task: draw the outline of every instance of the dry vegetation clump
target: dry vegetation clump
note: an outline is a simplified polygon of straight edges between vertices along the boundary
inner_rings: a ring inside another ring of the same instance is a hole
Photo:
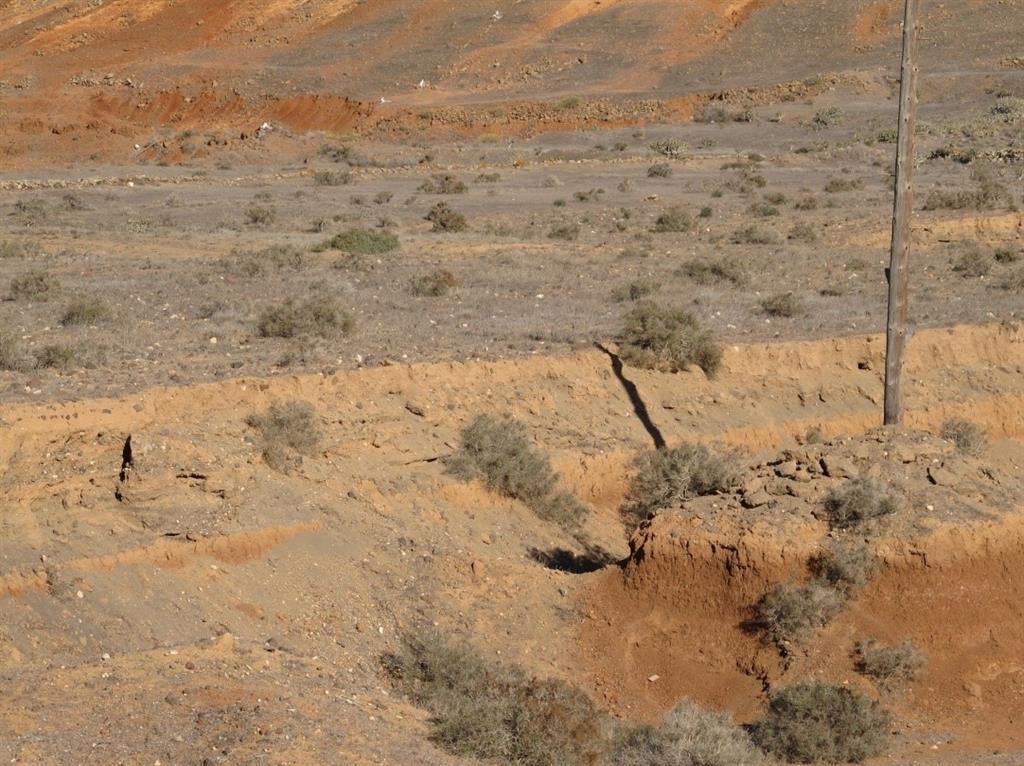
[[[819,582],[829,585],[845,595],[849,595],[855,589],[866,585],[877,567],[878,562],[874,554],[864,542],[838,541],[834,542],[825,549],[811,558],[808,565],[811,572]]]
[[[913,681],[920,678],[927,660],[917,644],[912,641],[905,641],[895,646],[888,646],[872,638],[857,643],[854,653],[855,665],[858,671],[872,678],[883,688],[887,689],[900,682]]]
[[[606,746],[608,723],[586,695],[561,681],[532,678],[518,668],[491,662],[469,647],[454,645],[437,631],[403,637],[399,651],[384,658],[385,669],[398,688],[414,703],[430,711],[431,740],[452,754],[519,766],[589,766],[597,762]]]
[[[624,327],[620,336],[620,354],[623,360],[638,367],[673,372],[687,369],[692,365],[699,366],[710,378],[716,374],[721,364],[722,351],[710,332],[702,328],[696,318],[686,310],[665,308],[649,301],[639,302],[625,317]]]
[[[791,292],[786,293],[780,293],[769,296],[761,300],[760,305],[762,312],[768,316],[782,318],[791,318],[806,312],[800,299]]]
[[[868,528],[883,517],[895,513],[899,507],[898,499],[887,486],[873,479],[857,478],[849,481],[841,487],[832,491],[826,498],[822,509],[814,514],[827,521],[832,529],[846,530]]]
[[[688,148],[686,142],[673,138],[668,139],[663,139],[655,142],[650,145],[650,149],[656,153],[672,159],[681,159],[685,154]]]
[[[861,189],[862,183],[859,179],[833,178],[826,183],[824,190],[827,193],[843,193]]]
[[[45,346],[37,351],[35,355],[35,366],[39,368],[54,369],[64,370],[69,368],[74,360],[75,356],[75,351],[72,347],[62,344],[51,344]]]
[[[485,414],[477,417],[463,430],[460,448],[447,461],[448,472],[463,480],[480,479],[493,491],[504,496],[520,500],[540,517],[571,530],[579,526],[588,510],[571,493],[557,488],[558,478],[545,454],[531,445],[526,427],[512,418]]]
[[[843,609],[845,602],[843,594],[833,588],[812,580],[806,584],[780,583],[764,594],[754,607],[754,625],[762,630],[783,654],[788,654],[790,645],[804,641],[816,630],[829,622]]]
[[[321,436],[315,409],[309,402],[293,400],[273,402],[264,413],[252,413],[246,420],[247,425],[258,430],[261,437],[261,447],[264,460],[272,469],[286,473],[301,462],[303,455],[312,455],[320,442]]]
[[[626,285],[612,289],[611,298],[616,302],[634,302],[651,294],[661,287],[658,283],[648,280],[636,280]]]
[[[735,723],[729,715],[705,711],[690,701],[682,700],[668,713],[658,727],[643,726],[622,732],[615,743],[610,763],[614,766],[754,766],[767,762],[762,753],[753,743],[747,732]]]
[[[5,240],[0,242],[0,260],[8,258],[25,258],[38,255],[40,251],[38,244],[30,241]]]
[[[91,297],[73,299],[66,307],[59,321],[63,326],[82,325],[91,325],[103,320],[110,316],[110,310],[106,303],[99,298]]]
[[[260,206],[250,206],[245,212],[245,219],[248,224],[255,226],[265,226],[271,224],[276,218],[276,211],[272,208]]]
[[[340,334],[347,334],[352,330],[354,323],[350,315],[338,307],[331,297],[318,296],[302,301],[289,298],[279,304],[265,308],[257,320],[257,332],[261,338],[293,338],[303,336],[313,336],[328,337]]]
[[[948,419],[942,424],[940,434],[943,438],[954,442],[959,452],[968,455],[977,456],[985,449],[987,442],[987,433],[981,426],[974,422],[962,419]]]
[[[679,207],[672,207],[662,213],[656,220],[652,231],[658,233],[680,233],[690,231],[693,227],[693,218],[688,212]]]
[[[46,301],[56,296],[60,291],[60,285],[57,279],[44,271],[37,270],[28,272],[11,280],[9,288],[11,298],[15,300],[36,301]]]
[[[473,180],[477,183],[498,183],[501,179],[501,174],[497,172],[491,172],[487,173],[481,173]]]
[[[0,370],[5,371],[19,371],[24,369],[26,365],[26,361],[17,338],[11,334],[0,331]]]
[[[580,225],[573,223],[556,224],[549,232],[547,236],[550,239],[566,241],[576,241],[580,233]]]
[[[663,163],[652,164],[647,170],[647,176],[650,178],[667,178],[672,176],[673,172],[672,166],[668,163]]]
[[[319,186],[333,187],[351,184],[353,178],[350,171],[344,171],[317,171],[313,177],[314,185]]]
[[[287,269],[300,270],[304,267],[304,254],[297,248],[290,245],[273,245],[257,251],[244,251],[234,250],[223,262],[225,268],[232,272],[245,277],[254,278],[266,276],[273,271],[279,271]]]
[[[953,263],[953,271],[958,273],[965,277],[977,278],[987,276],[993,267],[993,260],[990,254],[982,249],[974,243],[967,243]]]
[[[633,464],[634,474],[619,514],[630,531],[658,511],[675,506],[692,497],[729,492],[737,485],[740,475],[739,467],[733,456],[716,454],[702,444],[681,444],[674,447],[654,450],[640,454]]]
[[[811,225],[802,222],[794,225],[789,234],[788,239],[799,242],[810,243],[817,241],[817,233]]]
[[[396,250],[400,244],[397,236],[385,231],[357,228],[351,228],[336,235],[322,245],[320,249],[333,249],[356,255],[377,255],[386,253]]]
[[[464,215],[456,211],[443,202],[440,202],[433,207],[424,218],[433,224],[432,230],[435,232],[461,232],[467,228],[467,221]]]
[[[425,180],[418,188],[418,191],[433,194],[459,194],[467,192],[467,187],[464,182],[452,175],[446,174],[444,175],[437,175]]]
[[[1004,277],[1000,286],[1006,290],[1016,292],[1024,292],[1024,267],[1016,269]]]
[[[764,717],[749,728],[754,742],[769,754],[789,763],[859,763],[883,753],[887,745],[891,717],[878,703],[848,688],[814,681],[800,683],[778,690],[771,695],[768,709]]]
[[[429,273],[414,278],[411,282],[410,289],[413,295],[424,297],[439,297],[444,295],[452,288],[458,284],[457,279],[450,271],[443,269],[437,269]]]
[[[747,276],[742,266],[737,260],[729,258],[715,260],[699,259],[693,259],[685,262],[678,268],[678,273],[686,277],[700,286],[718,282],[728,283],[734,286],[741,286],[747,283]]]
[[[731,240],[733,244],[751,244],[762,245],[777,244],[779,241],[779,236],[773,231],[759,227],[755,225],[749,225],[738,230],[733,233]]]
[[[972,179],[975,183],[975,188],[968,190],[963,189],[954,191],[942,189],[933,190],[928,194],[924,206],[924,210],[961,209],[993,209],[1000,206],[1012,206],[1013,196],[1009,189],[988,169],[979,167],[972,170]]]

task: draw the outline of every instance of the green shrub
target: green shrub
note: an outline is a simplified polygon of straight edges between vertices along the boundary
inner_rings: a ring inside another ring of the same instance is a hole
[[[59,344],[53,344],[45,346],[37,351],[35,355],[36,368],[45,368],[66,369],[70,367],[75,357],[75,352],[73,348],[67,345]]]
[[[803,314],[805,310],[802,303],[799,298],[792,293],[782,293],[774,294],[765,298],[760,301],[760,307],[763,313],[771,317],[790,318]]]
[[[106,319],[110,314],[109,308],[105,302],[97,298],[83,297],[71,301],[66,307],[60,319],[60,323],[65,326],[78,325],[90,325]]]
[[[877,567],[877,559],[868,546],[861,542],[833,541],[828,547],[811,558],[809,562],[809,569],[819,581],[830,586],[847,595],[855,589],[866,585]]]
[[[461,232],[467,228],[467,222],[465,216],[451,208],[445,202],[440,202],[433,207],[425,217],[425,220],[430,221],[433,225],[432,230],[436,232]]]
[[[260,432],[262,454],[266,463],[275,470],[287,472],[302,461],[302,455],[313,455],[321,439],[315,408],[310,403],[303,401],[278,401],[271,404],[266,411],[260,414],[252,413],[246,420],[246,424]]]
[[[803,682],[774,692],[771,696],[768,710],[763,718],[750,727],[752,738],[762,749],[779,759],[792,763],[859,763],[883,753],[886,749],[891,718],[888,713],[875,702],[846,687],[829,685],[821,682]]]
[[[697,365],[711,378],[718,372],[722,357],[722,350],[710,332],[702,328],[696,318],[686,310],[663,308],[652,302],[644,301],[639,303],[625,316],[624,327],[620,336],[620,356],[624,361],[639,367],[669,372],[675,372],[688,369],[690,365]]]
[[[257,331],[261,338],[293,338],[302,336],[315,335],[323,337],[349,333],[353,327],[353,320],[347,313],[339,308],[331,298],[319,296],[302,301],[289,298],[279,304],[264,309],[257,321]]]
[[[883,688],[887,689],[899,682],[914,681],[921,677],[926,660],[918,645],[912,641],[906,641],[894,646],[888,646],[874,639],[868,639],[857,643],[854,653],[855,665],[858,671],[872,678]]]
[[[889,488],[874,479],[858,478],[847,481],[845,485],[832,491],[826,498],[822,509],[814,514],[826,520],[832,529],[860,529],[869,527],[880,518],[895,513],[899,506],[897,498],[890,492]]]
[[[663,212],[657,219],[654,226],[653,231],[659,233],[677,233],[690,231],[693,226],[693,220],[691,215],[686,211],[679,207],[673,207]]]
[[[978,455],[985,449],[987,441],[987,434],[981,426],[971,421],[960,419],[948,419],[942,424],[940,433],[943,438],[954,442],[961,453],[974,456]]]
[[[429,273],[422,275],[413,279],[410,288],[413,295],[424,297],[440,297],[458,284],[455,277],[450,271],[443,269],[437,269]]]
[[[723,258],[714,260],[694,259],[685,262],[678,268],[678,273],[686,277],[700,286],[718,282],[741,286],[747,283],[747,276],[739,262],[730,258]]]
[[[815,631],[829,622],[842,610],[845,600],[842,593],[833,588],[812,580],[807,584],[780,583],[764,594],[754,607],[754,623],[783,653],[788,654],[790,645],[804,641]]]
[[[701,208],[699,213],[699,217],[704,219],[711,218],[713,214],[713,209],[709,206],[705,206]]]
[[[15,300],[46,301],[56,296],[60,291],[60,285],[58,280],[46,272],[37,270],[26,273],[11,280],[9,289],[11,298]]]
[[[590,766],[596,763],[606,747],[606,721],[586,695],[559,681],[534,679],[517,668],[491,662],[469,647],[453,645],[437,631],[404,636],[399,651],[384,658],[384,667],[398,688],[414,703],[430,711],[431,740],[450,753],[519,766]]]
[[[436,175],[426,180],[418,187],[418,191],[433,194],[458,194],[467,192],[467,187],[465,183],[454,176],[445,174],[446,175]]]
[[[357,228],[351,228],[336,235],[326,243],[326,247],[358,255],[377,255],[386,253],[396,250],[400,244],[397,236],[385,231]]]
[[[332,187],[347,185],[352,182],[352,176],[351,171],[317,171],[313,177],[314,185]]]
[[[648,168],[647,172],[647,176],[651,178],[667,178],[672,176],[673,170],[669,163],[656,163]]]
[[[545,454],[530,445],[526,426],[511,418],[484,414],[474,419],[462,432],[460,449],[447,460],[447,469],[453,475],[463,480],[480,479],[494,492],[521,501],[541,518],[571,529],[577,528],[588,510],[569,493],[557,489],[558,478]]]
[[[676,705],[658,727],[643,726],[625,731],[615,742],[611,760],[612,766],[754,766],[765,763],[764,755],[753,745],[749,735],[726,714],[707,712],[688,700],[684,700]]]
[[[681,444],[671,448],[664,448],[643,453],[636,458],[633,465],[634,474],[619,514],[630,531],[658,511],[675,506],[693,497],[730,492],[738,483],[740,471],[733,457],[715,454],[702,444]]]

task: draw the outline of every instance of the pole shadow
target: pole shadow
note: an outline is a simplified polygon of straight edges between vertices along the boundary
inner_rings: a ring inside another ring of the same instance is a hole
[[[624,376],[623,371],[623,362],[618,355],[600,343],[595,341],[595,346],[610,358],[613,372],[625,391],[631,403],[635,414],[653,441],[655,449],[662,450],[667,446],[664,438],[660,430],[653,421],[646,405],[641,396],[635,383]]]

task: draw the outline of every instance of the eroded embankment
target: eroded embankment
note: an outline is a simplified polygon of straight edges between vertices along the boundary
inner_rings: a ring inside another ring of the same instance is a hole
[[[880,540],[875,547],[883,563],[873,579],[835,620],[796,653],[789,669],[784,669],[776,650],[743,625],[751,618],[751,605],[776,582],[805,577],[807,559],[820,548],[820,530],[808,525],[803,534],[783,539],[739,528],[711,533],[695,520],[661,518],[635,540],[635,552],[623,569],[609,569],[595,577],[582,632],[583,661],[596,690],[614,708],[634,718],[656,718],[684,696],[749,719],[762,707],[765,688],[778,687],[810,676],[859,685],[871,694],[870,686],[854,671],[852,655],[855,642],[872,636],[890,644],[912,639],[929,659],[925,677],[885,699],[903,720],[954,732],[963,745],[1009,748],[1024,746],[1019,723],[1024,717],[1024,579],[1024,523],[1018,514],[993,525],[949,526],[920,540]]]

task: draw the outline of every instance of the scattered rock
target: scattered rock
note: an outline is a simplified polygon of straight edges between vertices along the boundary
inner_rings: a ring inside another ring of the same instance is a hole
[[[775,472],[779,477],[788,478],[793,478],[797,471],[798,465],[795,460],[788,460],[779,464],[775,468]]]
[[[771,499],[768,493],[762,488],[752,493],[744,495],[741,501],[742,505],[746,508],[757,508],[765,505],[769,503]]]
[[[956,484],[960,478],[958,474],[944,466],[931,466],[928,470],[928,477],[933,484],[944,486],[952,486]]]
[[[831,456],[826,456],[821,459],[821,467],[827,477],[834,478],[851,478],[856,476],[857,472],[856,468],[852,462],[843,458]]]

